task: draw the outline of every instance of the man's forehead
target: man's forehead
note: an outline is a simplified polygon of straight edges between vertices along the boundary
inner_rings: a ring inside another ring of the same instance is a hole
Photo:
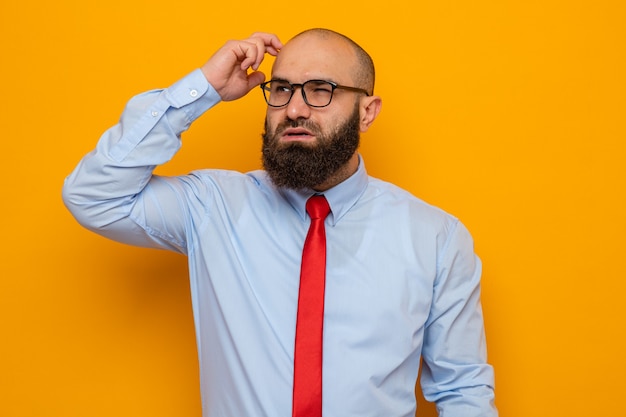
[[[313,79],[334,80],[348,76],[352,73],[356,59],[353,49],[342,39],[336,36],[322,36],[314,34],[305,34],[297,37],[288,42],[278,55],[272,68],[272,78],[279,78],[297,82],[303,80],[292,80],[291,78],[309,77],[306,79]]]

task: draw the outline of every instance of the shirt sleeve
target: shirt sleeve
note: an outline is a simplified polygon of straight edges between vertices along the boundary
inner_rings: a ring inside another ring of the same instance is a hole
[[[494,404],[494,376],[493,369],[487,362],[483,317],[480,299],[481,262],[474,252],[472,239],[466,228],[458,220],[451,231],[438,259],[437,277],[435,282],[431,312],[426,327],[423,351],[423,362],[421,382],[424,395],[427,400],[435,402],[440,417],[496,417],[498,413]]]
[[[170,160],[181,146],[180,135],[202,114],[220,101],[219,95],[207,81],[201,70],[197,69],[167,89],[150,91],[134,97],[127,104],[119,122],[104,133],[94,150],[85,156],[64,182],[63,191],[64,203],[79,223],[92,231],[121,242],[142,246],[165,248],[185,252],[181,230],[173,230],[184,223],[183,215],[176,202],[179,191],[165,180],[152,175],[155,167]],[[148,224],[148,213],[154,220],[154,224]],[[169,220],[159,224],[158,218]]]

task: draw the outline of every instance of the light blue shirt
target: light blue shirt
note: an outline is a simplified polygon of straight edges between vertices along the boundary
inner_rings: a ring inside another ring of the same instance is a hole
[[[301,253],[309,222],[304,203],[313,192],[277,189],[262,170],[244,174],[222,170],[200,170],[185,176],[161,177],[152,174],[154,167],[169,160],[180,147],[180,133],[221,99],[198,69],[168,89],[147,92],[130,100],[119,123],[104,134],[94,151],[85,156],[65,183],[62,197],[78,222],[99,234],[125,243],[173,250],[188,255],[191,291],[200,365],[203,414],[207,417],[289,417],[291,413],[294,340]],[[480,294],[481,266],[468,231],[457,219],[393,185],[368,176],[362,159],[355,175],[324,193],[333,211],[326,220],[327,261],[323,361],[323,411],[325,417],[414,417],[416,404],[414,390],[421,356],[424,360],[422,386],[426,399],[436,402],[441,417],[495,417],[493,369],[487,362]]]

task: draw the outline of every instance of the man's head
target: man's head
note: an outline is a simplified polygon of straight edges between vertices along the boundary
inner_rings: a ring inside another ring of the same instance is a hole
[[[265,168],[276,185],[291,188],[311,188],[323,190],[334,186],[354,173],[358,165],[359,134],[367,130],[380,111],[381,99],[373,94],[375,76],[373,62],[363,49],[347,37],[327,29],[312,29],[301,33],[286,44],[277,57],[272,70],[272,83],[266,86],[266,97],[274,96],[269,102],[277,107],[268,106],[263,139],[263,162]],[[335,85],[313,82],[301,85],[312,80],[327,81]],[[304,101],[303,88],[309,103]],[[277,96],[281,100],[275,102]]]

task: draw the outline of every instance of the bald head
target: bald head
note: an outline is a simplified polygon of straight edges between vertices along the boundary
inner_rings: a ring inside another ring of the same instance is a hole
[[[303,31],[292,38],[287,44],[284,49],[289,49],[289,44],[292,43],[298,44],[302,41],[308,38],[314,38],[319,41],[320,46],[327,44],[327,48],[333,48],[337,49],[338,45],[352,52],[350,71],[354,86],[365,89],[370,95],[373,94],[375,79],[375,72],[373,60],[367,52],[359,45],[347,36],[328,29],[315,28]],[[343,52],[337,51],[338,55]]]

